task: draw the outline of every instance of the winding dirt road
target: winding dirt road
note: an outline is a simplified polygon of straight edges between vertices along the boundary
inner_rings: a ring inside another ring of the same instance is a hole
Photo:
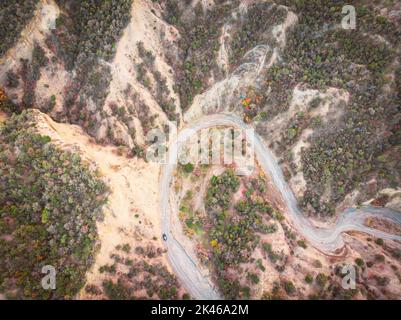
[[[306,216],[298,209],[296,198],[287,184],[277,161],[272,153],[265,145],[260,137],[256,133],[252,136],[246,137],[253,140],[256,158],[264,172],[270,176],[283,198],[287,207],[288,218],[298,233],[318,249],[327,253],[331,253],[345,245],[341,233],[352,231],[364,232],[380,238],[401,241],[401,236],[387,233],[365,226],[364,222],[367,217],[374,215],[389,219],[401,225],[401,213],[385,208],[364,207],[357,209],[349,209],[343,212],[334,226],[329,229],[315,228]],[[168,258],[176,274],[194,299],[217,299],[222,298],[211,281],[211,279],[202,273],[197,264],[175,238],[170,229],[171,220],[170,215],[178,212],[171,212],[169,204],[170,186],[174,170],[176,166],[178,151],[193,134],[200,130],[218,126],[228,126],[244,130],[251,128],[236,116],[231,114],[218,114],[209,116],[205,116],[180,131],[175,143],[169,144],[168,163],[163,166],[160,188],[162,223],[162,232],[167,235],[166,245]]]

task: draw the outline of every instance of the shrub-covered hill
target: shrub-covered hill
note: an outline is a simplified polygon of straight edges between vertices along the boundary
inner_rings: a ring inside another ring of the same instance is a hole
[[[40,135],[36,132],[33,112],[29,110],[13,116],[0,126],[0,290],[7,298],[60,299],[72,298],[84,284],[86,271],[92,264],[96,248],[97,234],[96,221],[106,200],[107,187],[81,160],[77,154],[61,150],[52,143],[49,137]],[[41,272],[44,265],[53,265],[56,270],[56,290],[43,290],[41,284],[41,279],[46,275]]]
[[[38,0],[4,0],[0,2],[0,38],[2,39],[0,43],[0,56],[2,56],[8,49],[14,45],[26,23],[34,16],[36,4],[37,4]]]
[[[203,92],[202,105],[206,113],[235,112],[253,125],[281,159],[281,165],[292,187],[296,186],[299,204],[306,213],[316,216],[327,217],[334,215],[343,202],[356,195],[353,199],[354,204],[362,203],[377,196],[380,191],[386,188],[398,188],[400,179],[399,143],[400,129],[399,62],[400,42],[400,24],[394,16],[396,8],[390,1],[287,0],[265,1],[216,1],[205,9],[199,1],[193,11],[188,10],[183,1],[165,1],[164,19],[176,26],[182,36],[178,44],[184,53],[181,58],[185,62],[174,68],[177,85],[181,94],[181,108],[188,111],[183,117],[187,119],[197,112],[191,110],[192,98]],[[245,56],[260,45],[266,45],[277,50],[279,57],[265,73],[260,72],[257,81],[242,81],[237,94],[218,93],[208,102],[206,92],[212,92],[211,79],[219,80],[225,77],[221,56],[226,56],[230,70],[236,70]],[[341,26],[341,21],[346,16],[342,12],[344,5],[353,5],[356,11],[356,29],[345,30]],[[325,104],[333,104],[325,96],[329,90],[344,94],[348,102],[329,106],[330,112],[323,113]],[[280,48],[280,37],[276,37],[273,28],[277,31],[287,23],[290,27],[282,32],[285,40]],[[300,102],[297,96],[299,92],[316,98],[310,103]],[[242,18],[236,19],[234,13]]]

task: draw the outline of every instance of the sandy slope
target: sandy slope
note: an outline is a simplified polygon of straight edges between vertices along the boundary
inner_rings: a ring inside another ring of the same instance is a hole
[[[143,124],[137,113],[132,114],[133,121],[128,125],[116,117],[110,109],[110,104],[114,104],[127,110],[139,108],[135,102],[128,98],[125,92],[129,84],[140,101],[149,108],[149,116],[155,116],[155,126],[160,128],[169,121],[154,96],[154,92],[138,82],[136,66],[141,62],[136,45],[140,40],[149,51],[155,56],[154,68],[166,79],[166,84],[170,92],[170,97],[174,99],[179,117],[181,117],[181,111],[178,98],[173,89],[174,82],[172,70],[166,62],[166,48],[175,48],[175,43],[179,36],[176,29],[164,22],[161,16],[161,5],[148,0],[136,0],[132,2],[131,13],[132,18],[125,29],[121,38],[116,44],[116,53],[114,59],[110,62],[102,62],[110,66],[112,78],[105,104],[96,106],[90,97],[86,102],[90,110],[99,110],[95,115],[99,122],[91,134],[100,140],[107,138],[107,130],[112,130],[115,138],[121,143],[131,148],[137,143],[141,145],[144,143]],[[66,71],[62,60],[55,56],[48,46],[46,39],[54,27],[56,18],[60,15],[60,9],[54,0],[41,0],[38,5],[34,16],[22,31],[19,39],[16,43],[0,60],[0,85],[6,88],[7,95],[16,103],[20,103],[23,96],[22,80],[17,88],[10,88],[6,87],[7,71],[12,71],[18,74],[21,67],[21,59],[30,60],[35,42],[43,49],[48,59],[53,61],[40,70],[40,77],[36,84],[35,92],[36,106],[40,109],[47,104],[50,98],[54,95],[56,99],[56,104],[50,114],[54,118],[64,108],[64,98],[73,83],[75,72]],[[129,132],[134,129],[136,133],[135,137],[131,137]]]
[[[112,190],[104,221],[98,224],[100,241],[102,245],[93,269],[87,274],[90,283],[97,284],[100,278],[98,271],[99,266],[109,263],[109,257],[116,245],[123,243],[139,243],[143,244],[155,237],[160,241],[161,230],[169,234],[168,202],[169,198],[169,180],[164,176],[159,189],[160,166],[135,159],[128,159],[123,156],[119,156],[117,148],[97,145],[77,126],[56,123],[44,114],[38,113],[38,125],[43,133],[51,136],[56,143],[65,148],[78,151],[92,166],[98,169]],[[113,78],[110,85],[110,92],[103,110],[109,112],[108,104],[114,102],[121,106],[128,106],[123,92],[130,83],[141,98],[150,108],[150,113],[158,115],[155,125],[162,125],[168,121],[150,91],[137,82],[135,66],[140,60],[137,50],[137,42],[142,41],[146,49],[151,51],[156,57],[155,66],[167,80],[167,84],[179,107],[178,99],[173,93],[174,80],[164,56],[166,44],[174,45],[179,35],[175,28],[167,24],[161,19],[159,4],[146,0],[134,0],[132,7],[132,18],[117,46],[116,58],[110,63]],[[203,93],[195,97],[193,104],[183,118],[189,123],[195,119],[201,119],[206,114],[228,111],[230,101],[235,96],[235,92],[255,83],[260,73],[266,71],[280,59],[280,52],[285,46],[287,30],[297,22],[297,16],[289,11],[287,17],[283,24],[274,27],[272,34],[278,42],[278,48],[272,48],[266,45],[259,45],[248,52],[242,65],[223,80],[215,84]],[[4,83],[5,74],[9,69],[18,67],[19,58],[30,58],[34,40],[43,45],[45,36],[49,31],[46,21],[53,20],[59,15],[59,9],[53,0],[42,0],[37,13],[21,34],[21,39],[0,63],[0,83]],[[173,236],[169,236],[168,244],[170,261],[174,269],[195,297],[219,298],[211,284],[197,268],[195,263]],[[57,99],[56,110],[63,105],[62,90],[71,77],[60,64],[42,71],[36,92],[38,100],[47,98],[54,93]],[[272,121],[268,128],[272,135],[279,133],[292,115],[305,107],[312,97],[323,94],[318,92],[304,91],[295,89],[293,102],[288,112],[278,116]],[[286,194],[294,224],[298,226],[300,233],[305,232],[312,242],[321,242],[313,231],[313,226],[298,213],[291,191],[283,182],[282,177],[276,175],[276,184],[281,185],[282,194]],[[365,230],[357,221],[344,219],[337,228],[338,232],[322,235],[324,240],[331,243],[331,249],[342,244],[341,232],[356,228],[361,231]],[[226,42],[229,38],[229,26],[225,25],[220,41],[219,64],[227,71],[228,57]],[[276,163],[262,157],[265,151],[262,143],[259,152],[266,171],[280,172]],[[330,100],[347,100],[347,95],[330,88],[324,97]],[[139,119],[135,118],[133,125],[137,133],[135,142],[143,143],[144,139],[142,127]],[[306,141],[310,132],[306,132],[299,143],[295,147],[295,157],[299,158],[300,150],[308,145]],[[290,186],[298,193],[302,193],[304,181],[300,175],[296,181],[290,181]],[[324,117],[336,106],[325,104],[316,109],[316,113]],[[112,129],[121,128],[127,130],[125,123],[113,126],[107,122],[99,131],[100,135],[106,133],[109,125]],[[245,0],[238,10],[243,14],[246,10]],[[160,221],[160,197],[162,206],[163,220]],[[86,298],[86,293],[82,292],[79,298]],[[131,146],[133,141],[127,139],[126,144]],[[204,6],[212,1],[203,1]],[[17,89],[14,93],[21,96]],[[43,11],[44,5],[49,9]],[[280,137],[272,136],[275,140]]]
[[[227,76],[225,79],[215,83],[204,92],[196,96],[191,106],[184,114],[184,121],[189,122],[195,120],[205,114],[209,114],[221,112],[228,112],[232,102],[238,101],[237,97],[237,93],[243,91],[250,86],[255,85],[260,75],[265,72],[280,59],[280,50],[285,47],[286,39],[286,34],[291,27],[297,22],[297,17],[292,11],[287,11],[287,16],[283,23],[278,25],[274,26],[271,32],[273,38],[277,39],[278,47],[272,47],[267,44],[261,44],[254,47],[245,54],[241,65]],[[230,31],[231,25],[225,24],[222,29],[222,35],[220,38],[220,46],[217,61],[224,71],[228,72],[228,48],[230,44]],[[240,17],[247,9],[247,1],[243,1],[238,9]]]
[[[0,123],[5,121],[7,119],[7,115],[4,113],[0,111]]]
[[[6,54],[0,59],[0,82],[3,82],[6,72],[19,64],[19,59],[30,59],[35,42],[43,43],[46,35],[50,32],[50,27],[54,25],[54,22],[60,13],[59,9],[54,0],[41,0],[39,2],[34,16],[22,31],[19,39],[14,47],[10,48]]]
[[[108,103],[114,103],[127,108],[128,104],[124,91],[129,83],[143,102],[149,107],[151,114],[159,115],[155,120],[156,125],[161,125],[169,121],[150,91],[137,81],[137,77],[136,66],[141,60],[138,54],[137,46],[138,42],[142,42],[145,49],[150,51],[155,57],[155,67],[166,79],[166,84],[170,91],[172,97],[177,103],[177,112],[181,113],[179,106],[179,99],[173,90],[173,74],[169,65],[165,62],[164,55],[165,50],[164,46],[168,43],[175,41],[178,36],[177,30],[166,24],[160,17],[158,6],[146,0],[134,0],[131,10],[131,20],[118,43],[115,57],[110,64],[112,75],[109,94],[106,100],[105,107],[108,111]],[[134,125],[137,133],[136,142],[143,143],[145,139],[140,121],[138,118]]]
[[[98,270],[100,266],[110,263],[110,254],[114,252],[116,245],[128,243],[134,248],[138,245],[144,246],[151,241],[155,244],[153,237],[157,237],[157,245],[161,247],[160,238],[160,219],[158,203],[158,187],[159,166],[155,164],[147,164],[143,160],[131,159],[118,155],[115,147],[98,145],[77,126],[57,123],[53,121],[46,115],[37,111],[38,127],[41,133],[51,136],[53,142],[65,149],[76,151],[92,166],[98,169],[111,190],[109,201],[105,209],[105,216],[104,221],[98,223],[99,237],[101,248],[94,265],[87,276],[88,283],[99,284],[100,278]],[[87,295],[83,290],[79,297],[86,299]]]

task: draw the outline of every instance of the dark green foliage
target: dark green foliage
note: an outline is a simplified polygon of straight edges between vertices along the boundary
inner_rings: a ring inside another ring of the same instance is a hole
[[[13,116],[0,126],[0,254],[2,258],[0,264],[0,291],[17,298],[50,299],[72,298],[84,284],[86,271],[92,265],[97,237],[96,220],[105,201],[106,185],[92,174],[77,154],[63,151],[54,146],[48,137],[37,134],[34,127],[35,120],[30,112],[23,111],[19,116]],[[56,270],[57,290],[44,291],[41,286],[42,273],[41,268],[45,265],[53,265]]]
[[[140,158],[145,158],[146,153],[145,152],[144,148],[140,146],[136,145],[135,146],[132,150],[132,155]]]
[[[132,294],[132,290],[130,290],[123,281],[123,280],[119,278],[116,283],[109,279],[104,281],[103,281],[102,285],[106,296],[111,300],[123,300],[130,299]]]
[[[317,275],[315,280],[318,286],[323,287],[325,286],[328,280],[327,276],[324,274],[320,273]]]
[[[24,94],[22,100],[22,108],[28,108],[35,107],[35,94],[36,84],[40,77],[40,72],[41,68],[46,66],[49,61],[43,49],[37,44],[35,44],[32,54],[32,57],[31,61],[26,60],[22,60],[22,66],[21,77],[24,84],[23,88],[24,90]]]
[[[356,288],[354,289],[343,289],[339,286],[335,286],[332,291],[333,298],[339,299],[342,300],[350,300],[354,298],[359,291],[360,290]]]
[[[220,1],[216,2],[212,9],[207,8],[205,13],[200,2],[196,6],[192,16],[188,19],[183,19],[182,14],[186,5],[180,1],[174,0],[168,0],[166,3],[166,9],[164,15],[166,21],[176,26],[180,32],[181,38],[179,41],[180,55],[178,62],[175,56],[170,57],[170,64],[174,66],[177,86],[177,90],[180,96],[181,107],[185,111],[190,105],[195,95],[203,91],[207,86],[207,81],[210,77],[212,69],[215,73],[214,76],[220,76],[220,71],[216,63],[216,58],[219,47],[219,38],[221,34],[221,29],[225,21],[229,18],[231,10],[236,6],[237,1]]]
[[[21,32],[25,26],[34,15],[35,11],[36,4],[38,3],[38,0],[4,0],[0,2],[0,40],[1,38],[0,47],[0,57],[3,56],[6,51],[15,44],[19,37]]]
[[[338,47],[341,53],[343,53],[345,57],[357,64],[367,65],[366,66],[368,70],[374,73],[381,73],[391,59],[393,54],[392,52],[385,43],[375,43],[371,41],[369,36],[364,36],[356,32],[352,32],[348,33],[344,32],[339,32],[336,36],[338,43]]]
[[[66,69],[70,71],[75,71],[75,77],[69,86],[65,89],[66,93],[64,99],[64,110],[58,115],[58,119],[80,125],[90,133],[93,134],[97,110],[89,110],[86,103],[90,97],[98,108],[102,108],[109,91],[109,85],[112,77],[110,67],[103,61],[111,61],[115,53],[117,43],[130,18],[132,0],[115,0],[111,1],[101,0],[90,0],[86,1],[72,0],[57,0],[57,4],[61,7],[62,13],[56,21],[56,28],[47,38],[46,43],[49,48],[64,64]]]
[[[269,243],[263,243],[262,246],[263,251],[266,253],[269,259],[272,263],[276,263],[278,261],[282,260],[283,256],[279,254],[274,251],[273,250],[272,245]]]
[[[6,86],[10,88],[17,88],[19,84],[19,76],[11,70],[7,72],[7,79]]]
[[[91,121],[96,118],[95,113],[103,106],[108,93],[109,85],[112,77],[111,74],[110,67],[103,63],[97,63],[88,59],[86,63],[78,66],[76,76],[73,83],[66,88],[66,93],[64,97],[64,110],[57,116],[64,121],[68,121],[81,126],[90,132],[91,126]],[[97,107],[96,111],[87,109],[87,98],[91,98]]]
[[[169,272],[165,266],[159,262],[147,261],[143,259],[134,261],[130,259],[120,257],[113,266],[104,266],[102,271],[114,274],[117,273],[117,281],[106,278],[103,282],[103,289],[107,298],[113,300],[123,300],[144,299],[148,298],[153,299],[178,299],[178,292],[179,284],[175,276]],[[142,289],[146,289],[147,297],[139,296],[136,293]],[[146,249],[153,252],[158,252],[162,249],[150,246]],[[184,294],[183,299],[191,298]],[[124,245],[118,248],[123,249]],[[147,257],[151,259],[156,257]],[[116,255],[111,255],[115,258]],[[137,247],[136,249],[143,247]],[[127,272],[127,267],[129,267]]]
[[[251,272],[247,274],[247,278],[250,282],[251,281],[252,284],[258,284],[260,280],[259,279],[258,275],[254,273],[251,273]]]
[[[237,178],[232,170],[226,170],[222,175],[218,176],[213,176],[211,179],[210,186],[207,191],[206,202],[206,206],[209,210],[216,211],[214,210],[228,209],[231,200],[231,196],[237,189],[239,185],[239,179]]]
[[[194,169],[194,167],[192,163],[188,163],[182,166],[184,172],[188,173],[192,173]]]
[[[396,57],[395,49],[399,44],[399,28],[379,15],[371,5],[357,1],[348,2],[331,0],[311,1],[280,1],[276,3],[286,5],[297,14],[299,21],[287,36],[287,43],[282,60],[270,68],[265,82],[258,89],[262,97],[263,112],[268,115],[268,119],[287,109],[294,88],[301,83],[307,87],[322,91],[329,86],[339,88],[350,92],[350,100],[348,104],[339,104],[338,108],[343,111],[343,117],[336,123],[329,122],[323,125],[320,118],[296,117],[290,121],[278,151],[283,154],[291,169],[289,177],[298,169],[288,155],[292,144],[297,141],[303,129],[309,126],[318,129],[312,136],[311,142],[312,146],[302,153],[302,169],[307,182],[307,189],[300,204],[311,213],[326,215],[334,214],[336,205],[344,199],[345,195],[358,187],[367,191],[366,182],[374,178],[378,183],[376,188],[395,187],[399,185],[401,168],[397,157],[399,153],[400,129],[400,116],[397,110],[401,102],[400,91],[400,71],[395,71],[395,86],[390,87],[391,92],[383,91],[387,80],[384,75],[393,73],[394,69],[391,65]],[[344,30],[336,28],[342,18],[341,7],[346,4],[354,4],[357,9],[357,30]],[[316,108],[320,102],[319,98],[311,102],[310,108]],[[268,38],[260,42],[250,42],[252,46],[263,43],[269,43]],[[363,191],[361,196],[367,199],[375,194],[369,194]],[[320,200],[325,192],[330,194],[326,201]],[[257,130],[264,134],[264,127],[262,123]],[[385,40],[374,36],[375,32]]]
[[[165,15],[164,16],[167,23],[172,24],[174,25],[178,23],[182,13],[180,7],[179,8],[179,3],[180,2],[172,0],[174,1],[166,1]]]
[[[382,276],[376,276],[375,278],[378,285],[381,286],[387,286],[389,284],[390,280],[389,278],[385,276],[381,277]]]
[[[212,260],[216,273],[217,281],[224,296],[229,299],[237,298],[244,294],[240,289],[239,281],[234,279],[226,269],[235,268],[242,263],[248,263],[256,247],[258,246],[260,237],[258,233],[274,233],[278,228],[275,223],[268,224],[265,220],[273,216],[274,211],[270,204],[262,200],[266,181],[261,178],[257,179],[250,179],[246,181],[246,187],[245,198],[235,203],[231,212],[230,208],[233,194],[237,191],[240,182],[231,169],[227,169],[223,174],[211,178],[206,197],[206,205],[210,226],[207,230],[209,240]],[[268,254],[272,261],[282,260],[282,256],[275,253],[270,248]],[[258,274],[248,273],[247,277],[253,284],[257,284],[259,280]],[[262,272],[265,268],[261,260],[256,262],[258,267]]]
[[[88,285],[85,287],[85,291],[88,293],[95,295],[99,295],[103,292],[101,290],[98,286],[94,285]]]
[[[104,265],[99,268],[99,272],[101,273],[105,273],[114,274],[116,273],[116,265],[114,264],[112,265]]]
[[[291,281],[285,281],[284,284],[284,288],[287,294],[291,295],[291,294],[295,293],[296,289],[294,285]]]
[[[52,111],[56,104],[56,96],[54,95],[52,95],[48,100],[46,104],[42,107],[43,112],[48,113]]]
[[[234,279],[234,280],[229,278],[223,277],[218,277],[217,279],[218,285],[220,289],[224,295],[225,299],[227,299],[232,300],[237,298],[240,293],[241,288],[238,280]]]
[[[378,182],[377,189],[389,186],[396,187],[400,180],[400,162],[396,160],[399,153],[400,117],[397,109],[401,101],[396,89],[390,93],[384,92],[385,74],[393,72],[391,64],[396,57],[394,49],[399,43],[399,28],[382,17],[371,7],[356,1],[347,2],[328,0],[319,1],[277,1],[288,6],[299,16],[299,22],[290,33],[282,62],[272,67],[268,75],[266,84],[272,88],[271,93],[265,99],[266,106],[272,115],[287,109],[293,88],[300,83],[305,83],[310,88],[322,90],[330,86],[350,91],[350,100],[347,105],[339,105],[344,115],[336,124],[331,123],[314,133],[311,140],[311,147],[302,152],[302,169],[307,182],[307,189],[300,203],[312,213],[326,215],[334,214],[337,204],[343,200],[345,196],[356,188],[365,188],[365,182],[374,179]],[[357,9],[357,30],[346,30],[334,28],[342,20],[341,7],[346,4],[354,4]],[[291,121],[281,152],[287,152],[308,122]],[[373,33],[377,33],[388,42],[375,38]],[[362,191],[362,197],[368,198],[373,195]],[[322,201],[322,195],[329,192],[329,197]],[[310,108],[316,107],[319,101],[311,103]],[[396,88],[399,77],[395,71]]]
[[[356,260],[355,258],[355,262],[359,267],[363,267],[365,264],[363,259],[359,258],[357,258]]]
[[[182,300],[191,300],[191,298],[189,294],[188,293],[184,293],[182,296]]]
[[[16,113],[21,111],[21,107],[10,100],[2,88],[0,88],[0,111],[4,112],[8,114]]]
[[[267,269],[264,267],[262,259],[258,259],[256,262],[257,267],[263,272]]]
[[[243,287],[241,287],[240,292],[240,298],[247,300],[251,299],[250,298],[251,293],[250,292],[250,288],[247,286]]]
[[[265,224],[262,224],[257,227],[257,231],[261,233],[266,234],[275,233],[278,229],[277,225],[274,223],[273,223],[269,225]]]
[[[285,64],[279,63],[272,66],[266,76],[266,80],[264,84],[260,90],[259,90],[262,95],[262,101],[261,105],[265,105],[265,109],[263,112],[269,116],[265,117],[265,121],[266,120],[270,119],[278,114],[283,111],[287,110],[290,99],[291,101],[292,93],[293,89],[297,83],[297,79],[292,75],[291,68]],[[271,88],[271,92],[268,94],[266,94],[269,85]]]
[[[283,134],[282,142],[281,143],[284,147],[288,149],[294,142],[296,142],[302,131],[304,129],[309,125],[309,117],[303,112],[297,112],[289,121],[288,129]]]
[[[297,243],[299,246],[305,249],[307,248],[307,246],[305,240],[298,240]]]
[[[127,253],[129,253],[131,249],[131,246],[128,244],[124,244],[121,248],[121,250]]]
[[[305,276],[305,282],[309,284],[310,284],[313,282],[313,278],[312,275],[308,274]]]
[[[131,6],[131,0],[115,0],[111,1],[99,0],[89,0],[85,1],[73,0],[56,0],[57,3],[64,11],[56,23],[57,28],[51,39],[57,47],[57,54],[65,61],[67,69],[71,70],[77,64],[81,64],[91,60],[103,59],[109,61],[113,58],[116,48],[116,42],[121,36],[123,30],[128,23],[130,18]]]
[[[137,80],[141,83],[153,93],[156,100],[162,109],[166,114],[169,120],[173,121],[177,118],[175,103],[174,99],[170,98],[171,93],[166,83],[166,79],[159,71],[155,70],[154,62],[155,58],[153,54],[149,51],[145,49],[142,42],[138,42],[137,46],[139,55],[143,62],[136,65],[137,73]],[[148,75],[148,71],[153,79],[155,84],[156,85],[152,86]]]
[[[286,14],[286,10],[283,8],[270,3],[263,2],[252,4],[247,10],[247,14],[241,21],[233,33],[232,38],[230,62],[233,68],[235,67],[245,54],[247,52],[251,49],[260,44],[270,43],[274,40],[265,37],[271,33],[268,31],[276,25],[281,23],[284,21]]]
[[[157,248],[157,249],[152,246],[142,247],[143,246],[139,246],[135,248],[135,253],[140,255],[144,257],[146,257],[150,259],[161,256],[162,252],[163,251],[159,248]]]

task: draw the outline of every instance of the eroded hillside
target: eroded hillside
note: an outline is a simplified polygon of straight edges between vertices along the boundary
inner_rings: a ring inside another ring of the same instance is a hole
[[[39,1],[32,22],[27,14],[22,14],[18,20],[24,27],[20,41],[15,34],[9,36],[14,42],[7,45],[1,63],[0,82],[11,99],[23,108],[35,106],[59,121],[78,124],[99,142],[125,146],[130,155],[141,156],[147,143],[145,134],[156,128],[166,132],[168,121],[181,121],[183,109],[185,121],[190,121],[204,114],[228,111],[236,113],[252,124],[273,148],[283,161],[283,167],[304,209],[315,214],[332,215],[341,202],[362,202],[375,196],[386,187],[397,188],[399,179],[399,111],[399,22],[395,14],[397,7],[380,8],[356,2],[358,17],[357,30],[341,29],[341,4],[329,1],[304,3],[249,1],[182,2],[176,1],[118,1],[108,2],[52,1]],[[28,10],[38,1],[32,1],[20,10]],[[4,10],[6,19],[14,13]]]
[[[108,298],[180,298],[186,293],[172,273],[161,242],[159,165],[145,160],[146,149],[154,140],[146,138],[154,129],[169,134],[169,125],[176,122],[179,129],[204,116],[219,113],[234,113],[255,130],[278,158],[286,179],[303,211],[313,218],[314,225],[325,226],[333,222],[344,209],[366,203],[400,210],[400,142],[401,136],[400,5],[386,1],[321,1],[125,0],[102,1],[54,0],[13,0],[0,3],[1,36],[6,40],[0,45],[0,121],[14,114],[23,117],[34,113],[35,126],[42,136],[49,136],[53,144],[77,154],[98,169],[101,180],[109,190],[107,203],[102,209],[104,220],[90,223],[90,241],[81,234],[52,239],[65,243],[78,246],[78,267],[65,277],[81,278],[76,287],[64,289],[55,297]],[[357,232],[346,244],[350,254],[343,260],[366,259],[374,268],[356,262],[365,280],[361,282],[361,292],[356,298],[399,296],[399,242],[391,242],[381,247]],[[299,284],[307,274],[305,265],[299,274],[294,270],[288,275],[277,269],[277,263],[266,259],[267,267],[277,273],[278,285],[263,277],[259,287],[243,291],[229,297],[283,297],[282,290],[292,297],[310,297],[330,298],[318,291],[303,284],[289,294],[285,288],[288,281]],[[47,231],[47,223],[61,211],[77,213],[82,201],[72,199],[69,208],[46,208],[47,196],[32,213],[33,224]],[[284,243],[288,251],[300,256],[319,255],[290,240],[280,226],[280,235],[269,240]],[[342,8],[344,4],[356,6],[356,29],[346,30],[341,27]],[[3,196],[0,210],[6,214],[4,228],[15,222],[4,209],[16,204],[10,200],[18,193],[31,191],[17,188],[14,193]],[[12,291],[28,276],[23,268],[22,274],[2,276],[2,287]],[[14,139],[22,133],[14,115],[0,128]],[[26,160],[38,155],[41,170],[54,170],[63,165],[57,162],[41,163],[42,154],[28,148]],[[10,172],[19,151],[16,147],[11,153],[5,150],[0,164]],[[379,274],[381,268],[395,277],[387,293]],[[4,250],[10,251],[14,240],[7,230],[1,241],[11,242]],[[378,228],[395,228],[380,220],[368,222]],[[261,246],[258,259],[269,258],[269,249]],[[324,264],[322,273],[335,277],[334,270]],[[29,297],[37,289],[29,285],[23,295]],[[254,276],[249,276],[241,286],[257,281]],[[8,179],[0,185],[5,190],[10,187]],[[261,271],[260,267],[246,272],[254,275]],[[2,144],[11,143],[3,133]],[[41,148],[49,143],[38,138]],[[190,225],[196,229],[196,218],[192,218]],[[376,252],[376,257],[366,252],[369,248]],[[4,270],[18,261],[9,261]],[[328,265],[331,258],[321,257]],[[209,176],[203,182],[204,193]],[[48,242],[52,237],[41,234]]]

